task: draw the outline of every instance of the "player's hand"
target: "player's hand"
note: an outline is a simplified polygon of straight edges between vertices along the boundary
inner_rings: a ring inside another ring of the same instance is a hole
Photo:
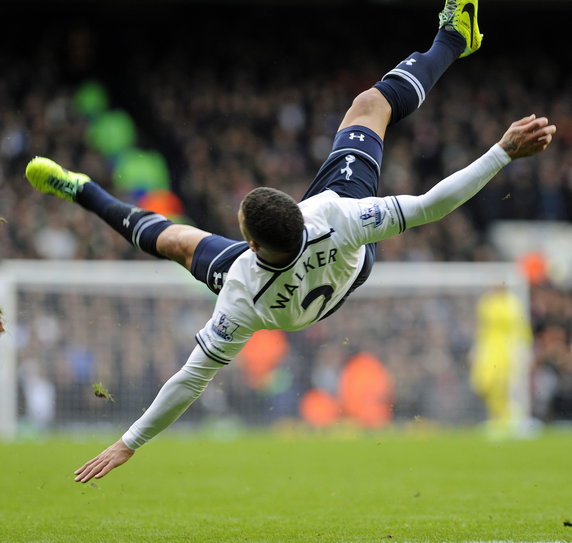
[[[545,117],[536,118],[534,114],[512,123],[499,142],[499,144],[512,159],[530,156],[545,150],[552,140],[552,136],[556,131],[556,125],[549,125],[549,120]]]
[[[126,446],[121,439],[106,449],[97,456],[85,464],[80,468],[74,472],[76,476],[74,481],[85,483],[94,477],[98,479],[104,476],[116,467],[121,465],[131,458],[135,451]]]

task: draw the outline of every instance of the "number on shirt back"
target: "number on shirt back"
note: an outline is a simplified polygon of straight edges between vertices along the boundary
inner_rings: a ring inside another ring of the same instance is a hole
[[[323,285],[316,288],[309,292],[302,301],[301,305],[304,310],[307,310],[310,305],[317,299],[322,296],[325,297],[323,301],[317,316],[315,320],[319,319],[327,304],[332,297],[334,292],[334,288],[330,285]]]

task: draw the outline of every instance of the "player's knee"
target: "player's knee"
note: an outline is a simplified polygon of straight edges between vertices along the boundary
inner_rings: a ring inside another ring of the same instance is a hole
[[[158,252],[167,258],[180,262],[184,259],[184,231],[181,225],[171,225],[160,234],[157,240],[156,244]]]
[[[371,88],[359,94],[354,100],[352,104],[352,108],[357,116],[380,116],[387,117],[391,113],[391,108],[385,97],[376,89]]]
[[[194,227],[187,225],[172,225],[163,231],[157,240],[157,249],[162,255],[187,267],[191,261],[197,245],[202,239],[210,234]]]

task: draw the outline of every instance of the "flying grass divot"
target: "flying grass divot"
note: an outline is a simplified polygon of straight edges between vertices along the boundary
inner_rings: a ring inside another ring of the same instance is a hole
[[[93,391],[96,397],[105,399],[107,401],[115,402],[113,395],[109,393],[109,391],[105,388],[101,382],[97,383],[92,384],[93,390]]]

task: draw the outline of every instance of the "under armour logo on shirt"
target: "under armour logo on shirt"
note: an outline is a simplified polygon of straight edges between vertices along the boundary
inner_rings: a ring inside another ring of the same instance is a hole
[[[345,173],[346,175],[345,179],[350,181],[350,178],[353,173],[353,172],[349,165],[354,162],[356,160],[355,156],[351,155],[347,155],[345,158],[346,162],[346,164],[345,168],[341,169],[339,173]]]
[[[416,59],[412,58],[405,61],[405,63],[406,65],[411,66],[416,62]]]
[[[351,132],[349,138],[350,140],[357,139],[358,139],[363,142],[365,139],[365,135],[363,134],[356,134],[353,132]]]

